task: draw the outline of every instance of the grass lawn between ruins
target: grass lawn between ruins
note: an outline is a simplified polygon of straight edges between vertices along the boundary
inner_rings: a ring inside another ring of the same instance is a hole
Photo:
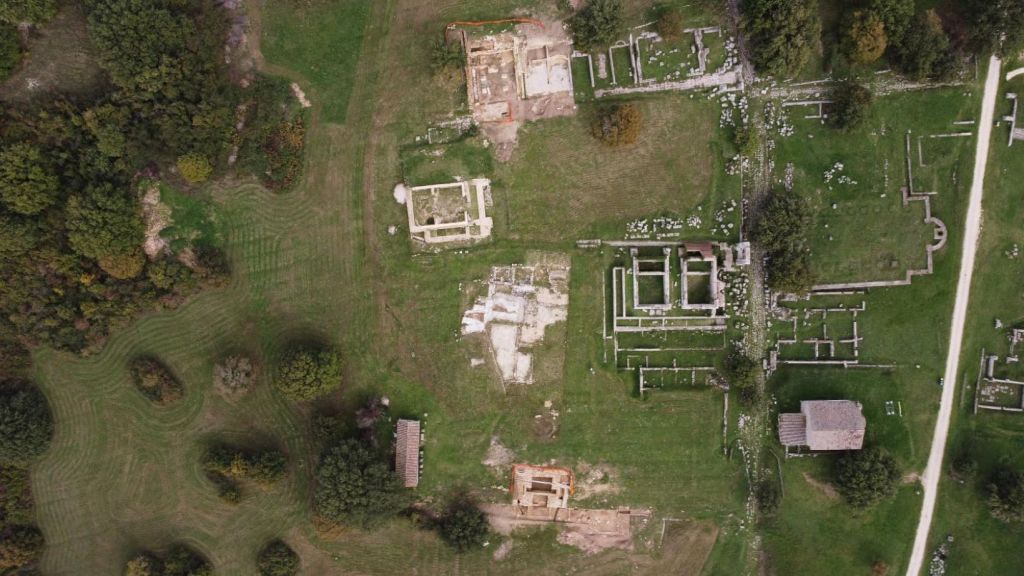
[[[131,554],[185,540],[209,556],[219,574],[252,574],[256,552],[267,540],[281,536],[301,554],[305,573],[519,573],[658,574],[703,566],[702,575],[732,576],[751,566],[745,517],[746,477],[733,441],[738,428],[735,396],[730,398],[729,433],[722,434],[723,392],[705,387],[635,395],[635,379],[606,362],[601,323],[611,251],[575,249],[577,238],[623,238],[631,219],[702,214],[703,223],[682,231],[683,238],[709,238],[713,212],[740,195],[738,178],[724,175],[723,158],[732,154],[718,123],[718,101],[673,94],[638,99],[647,123],[641,142],[623,153],[602,148],[587,134],[592,104],[581,104],[578,115],[523,127],[511,163],[491,163],[476,138],[446,149],[447,158],[409,164],[409,148],[428,126],[466,105],[458,90],[430,78],[428,44],[452,20],[500,17],[537,7],[538,2],[401,0],[317,3],[295,9],[254,0],[251,6],[262,11],[262,49],[272,69],[300,81],[314,103],[304,176],[295,191],[277,196],[253,184],[211,188],[219,231],[235,270],[230,285],[204,293],[175,311],[150,314],[115,334],[98,354],[84,359],[43,349],[36,353],[37,376],[53,407],[57,429],[52,447],[32,473],[37,516],[49,544],[40,566],[45,573],[118,573]],[[436,504],[453,488],[466,487],[486,500],[506,500],[507,470],[494,471],[481,463],[494,436],[515,453],[516,461],[598,467],[606,471],[576,505],[653,507],[653,519],[637,533],[635,552],[616,550],[590,556],[558,543],[551,528],[517,536],[508,558],[495,563],[492,548],[457,556],[432,534],[398,518],[376,532],[316,530],[311,520],[309,474],[317,461],[309,407],[290,404],[269,389],[269,374],[284,345],[313,336],[336,343],[346,358],[343,391],[314,407],[344,413],[370,392],[390,396],[394,415],[420,417],[426,424],[425,471],[418,495]],[[798,400],[839,395],[864,402],[870,441],[885,445],[910,472],[924,467],[937,402],[967,185],[971,138],[945,152],[933,208],[950,228],[950,244],[936,255],[936,273],[909,286],[866,294],[861,361],[897,365],[892,370],[783,369],[771,386],[781,409],[791,410]],[[778,174],[791,152],[801,192],[817,195],[824,169],[842,160],[865,186],[864,199],[845,191],[836,201],[858,207],[827,217],[838,238],[865,240],[854,247],[814,254],[822,273],[878,272],[878,261],[907,263],[911,254],[882,255],[898,236],[890,227],[910,227],[920,218],[897,208],[903,130],[939,129],[960,113],[976,115],[976,99],[950,91],[905,94],[879,101],[878,118],[893,124],[884,139],[835,135],[807,122],[776,151]],[[829,491],[831,457],[785,460],[781,467],[786,496],[777,517],[764,526],[766,559],[774,573],[862,574],[878,558],[898,568],[906,561],[920,500],[908,483],[892,501],[856,515]],[[459,321],[493,265],[521,262],[536,248],[572,254],[569,319],[550,328],[536,356],[536,384],[503,390],[488,366],[471,368],[470,360],[487,353],[479,339],[459,337]],[[409,168],[422,178],[485,175],[493,179],[495,232],[489,244],[440,254],[415,253],[408,243],[404,211],[390,194]],[[282,445],[290,459],[288,479],[231,507],[219,501],[197,462],[204,442],[216,438]],[[189,390],[182,402],[164,409],[149,404],[128,381],[127,362],[139,353],[159,354]],[[225,401],[210,388],[211,367],[224,353],[245,349],[263,362],[263,376],[252,394],[236,402]],[[889,157],[891,176],[884,205],[872,167]],[[628,2],[629,17],[639,22],[647,2]],[[902,401],[903,418],[884,414],[889,400]],[[815,204],[820,224],[832,210],[823,199]],[[543,416],[545,400],[560,413],[555,422]],[[677,524],[660,536],[665,518],[682,520]],[[956,186],[947,174],[965,163]]]
[[[1024,212],[1021,207],[1019,182],[1024,175],[1024,151],[1019,142],[1007,148],[1008,123],[1003,122],[993,132],[983,208],[984,220],[969,308],[969,314],[960,366],[960,389],[946,455],[946,469],[939,493],[935,524],[932,528],[929,551],[933,550],[949,535],[955,540],[949,544],[948,573],[1005,575],[1020,574],[1024,569],[1024,561],[1017,551],[1024,536],[1022,526],[1005,524],[990,516],[986,503],[985,482],[999,464],[1021,469],[1024,465],[1024,414],[972,411],[981,351],[1005,358],[1008,351],[1007,328],[1023,326],[1024,310],[1021,287],[1024,282],[1024,265],[1019,257],[1012,257],[1013,247],[1024,245]],[[961,483],[948,475],[949,462],[964,449],[979,463],[976,480]],[[1012,104],[1004,98],[1006,92],[1024,92],[1024,80],[1018,77],[1002,85],[997,102],[997,118],[1009,113]],[[1019,61],[1008,60],[1003,67],[1004,74],[1021,65]],[[1003,323],[1004,328],[995,328],[997,318]]]
[[[46,573],[117,573],[131,554],[185,540],[208,556],[220,574],[251,574],[256,551],[269,539],[281,536],[301,553],[306,574],[361,572],[563,573],[573,568],[610,575],[640,568],[657,574],[673,566],[704,566],[707,574],[735,575],[744,561],[739,528],[747,489],[740,460],[723,456],[721,390],[683,390],[645,400],[634,398],[632,381],[602,363],[601,310],[606,261],[600,255],[573,251],[572,242],[583,234],[623,236],[627,220],[665,211],[681,214],[728,196],[713,174],[715,147],[693,147],[683,135],[713,132],[718,111],[708,102],[668,98],[643,102],[651,128],[629,156],[602,151],[590,140],[584,115],[552,126],[528,126],[512,163],[496,168],[498,241],[475,249],[436,255],[412,254],[405,234],[387,235],[388,224],[403,225],[405,210],[391,199],[390,188],[401,178],[399,150],[449,106],[450,93],[402,90],[409,85],[431,85],[423,43],[407,42],[409,34],[440,31],[444,22],[463,16],[464,6],[418,2],[365,3],[297,9],[293,15],[264,13],[263,47],[269,63],[308,81],[314,106],[305,173],[296,191],[277,196],[251,184],[206,189],[216,202],[215,219],[235,272],[229,286],[204,293],[175,311],[150,314],[113,335],[99,354],[84,359],[43,349],[37,352],[37,376],[53,407],[57,428],[53,446],[32,474],[38,519],[49,543],[41,565]],[[275,359],[287,343],[312,336],[336,343],[346,357],[343,392],[317,406],[344,413],[369,392],[389,395],[395,414],[422,417],[428,435],[421,497],[437,502],[454,487],[465,486],[487,499],[504,501],[508,470],[493,472],[480,462],[495,435],[523,461],[602,466],[608,472],[588,499],[581,494],[578,505],[650,507],[656,514],[636,538],[639,555],[617,550],[592,557],[556,542],[551,529],[518,537],[507,560],[494,564],[491,548],[457,557],[431,533],[398,518],[377,532],[319,532],[313,528],[308,477],[316,458],[308,407],[290,404],[269,388]],[[487,367],[471,369],[469,359],[481,352],[479,342],[457,338],[471,283],[486,277],[493,264],[520,262],[533,247],[573,252],[572,303],[569,320],[552,328],[538,357],[537,384],[504,393]],[[251,488],[237,507],[220,502],[198,463],[204,442],[219,439],[280,445],[289,456],[290,475],[272,489]],[[164,409],[151,405],[131,386],[126,363],[143,352],[159,355],[188,387],[184,401]],[[240,349],[256,356],[264,366],[260,383],[249,396],[230,403],[211,390],[211,367],[222,355]],[[360,58],[331,72],[310,68],[319,56],[301,47],[312,38]],[[534,422],[547,399],[560,411],[556,434]],[[697,533],[674,526],[661,541],[661,520],[664,516],[702,525]],[[334,24],[354,11],[370,23],[363,32]],[[717,536],[684,546],[710,525]],[[636,187],[630,175],[635,169],[649,178]]]
[[[864,512],[845,505],[832,486],[834,455],[783,460],[780,470],[785,494],[779,513],[765,524],[766,560],[771,573],[864,574],[878,559],[887,562],[895,574],[906,568],[921,501],[916,476],[926,464],[941,389],[937,384],[944,368],[966,199],[969,189],[975,137],[963,137],[954,145],[937,148],[921,169],[913,138],[915,191],[926,187],[939,193],[931,197],[933,214],[949,226],[947,246],[934,254],[934,275],[915,277],[911,285],[871,290],[864,294],[815,298],[791,306],[798,310],[805,307],[867,306],[859,316],[860,363],[888,366],[884,368],[819,368],[784,365],[770,383],[780,412],[799,411],[799,400],[845,398],[862,402],[867,423],[866,444],[881,446],[898,458],[906,477],[896,496]],[[906,183],[904,134],[910,129],[914,135],[974,130],[972,126],[954,126],[952,122],[976,117],[980,95],[970,86],[878,97],[869,123],[850,134],[839,134],[816,121],[801,118],[803,108],[790,108],[789,114],[797,133],[778,140],[775,157],[777,178],[782,179],[786,162],[794,163],[794,188],[812,200],[815,216],[811,238],[813,266],[821,283],[903,279],[906,269],[924,267],[925,243],[932,243],[932,226],[922,223],[924,209],[915,201],[902,208],[899,188]],[[856,186],[825,182],[825,172],[838,162]],[[820,327],[798,315],[804,339]],[[833,314],[829,330],[848,330]],[[804,348],[804,358],[813,357],[813,348]],[[774,451],[781,456],[783,450],[776,442]]]

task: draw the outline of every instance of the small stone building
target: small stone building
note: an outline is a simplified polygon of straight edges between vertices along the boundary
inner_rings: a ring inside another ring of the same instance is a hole
[[[797,413],[784,413],[779,415],[779,440],[788,451],[805,447],[812,451],[858,450],[862,448],[867,423],[862,413],[862,407],[860,403],[848,400],[816,400],[801,402],[801,411]]]
[[[420,460],[421,428],[419,420],[399,419],[396,426],[395,451],[395,467],[396,473],[406,488],[415,488],[418,484],[420,473]]]

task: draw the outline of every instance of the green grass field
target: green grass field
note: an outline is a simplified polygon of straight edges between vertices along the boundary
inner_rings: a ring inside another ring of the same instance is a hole
[[[719,104],[702,96],[664,95],[638,99],[646,126],[640,142],[623,152],[604,148],[587,133],[593,104],[581,104],[578,116],[525,125],[510,163],[496,163],[478,138],[438,148],[442,156],[418,155],[409,143],[464,104],[464,97],[429,73],[429,44],[453,20],[503,17],[551,7],[536,1],[413,0],[282,2],[251,2],[260,17],[260,44],[269,70],[299,82],[313,101],[304,174],[293,191],[279,196],[248,183],[212,184],[193,197],[168,191],[178,227],[218,239],[234,268],[229,285],[202,293],[175,310],[154,312],[115,332],[99,353],[82,358],[45,349],[36,351],[36,377],[53,406],[57,429],[53,445],[32,472],[37,519],[49,542],[40,567],[47,574],[118,574],[132,554],[184,540],[211,558],[218,574],[253,574],[255,553],[270,539],[281,537],[301,554],[304,574],[679,574],[735,576],[764,560],[773,574],[860,574],[881,557],[897,568],[906,560],[919,501],[911,484],[871,512],[856,514],[827,493],[830,458],[790,460],[781,464],[786,497],[777,517],[757,530],[746,522],[747,479],[738,449],[739,410],[733,393],[723,433],[725,396],[720,389],[684,387],[637,396],[635,377],[615,367],[601,331],[612,249],[576,250],[577,238],[623,239],[631,219],[700,214],[704,224],[681,232],[687,238],[706,237],[723,202],[740,199],[740,178],[723,174],[723,151],[732,148],[718,126]],[[436,505],[454,488],[467,488],[486,501],[505,502],[508,471],[482,463],[495,437],[523,462],[555,461],[578,469],[597,466],[609,471],[600,490],[580,491],[579,505],[650,507],[653,519],[639,528],[634,551],[614,550],[590,556],[558,542],[552,529],[516,534],[510,555],[495,562],[492,547],[457,556],[432,533],[399,517],[373,533],[350,529],[322,533],[312,525],[310,476],[318,454],[309,415],[316,409],[345,414],[370,393],[388,395],[395,415],[418,416],[426,422],[424,475],[416,497]],[[864,402],[870,441],[885,445],[910,472],[923,468],[936,403],[958,252],[948,248],[936,256],[936,273],[907,288],[873,291],[861,320],[863,362],[897,364],[892,370],[783,370],[772,384],[779,408],[791,409],[800,398],[843,396]],[[976,99],[948,90],[909,94],[880,102],[878,117],[862,133],[825,140],[824,127],[799,124],[797,137],[779,142],[775,163],[796,162],[800,191],[817,196],[823,169],[842,159],[865,189],[820,196],[817,217],[839,236],[834,250],[815,253],[815,263],[828,273],[877,272],[878,252],[891,250],[902,267],[924,248],[902,252],[899,243],[920,216],[897,205],[903,129],[936,130],[976,109]],[[572,256],[569,320],[551,327],[535,353],[537,382],[504,390],[490,366],[471,367],[471,360],[489,354],[480,338],[459,336],[460,320],[494,265],[524,262],[531,250],[561,251]],[[487,245],[436,254],[414,251],[406,235],[406,210],[391,197],[396,182],[485,175],[493,179],[495,236]],[[222,503],[198,464],[204,444],[215,439],[281,445],[289,459],[289,477],[270,489],[250,491],[237,507]],[[339,393],[307,407],[291,404],[271,389],[268,375],[287,344],[311,338],[335,344],[344,354],[344,385]],[[957,246],[967,177],[963,145],[939,149],[931,183],[950,182],[935,199],[935,212],[950,226],[950,246]],[[177,405],[156,408],[129,381],[127,363],[139,354],[156,354],[184,383],[188,393]],[[260,360],[264,374],[252,394],[230,403],[212,391],[211,368],[225,353],[243,350]],[[708,562],[674,529],[659,537],[665,517],[701,527]],[[718,336],[705,340],[701,360],[719,361],[727,342]],[[882,200],[877,166],[891,157],[888,197]],[[627,1],[628,19],[640,22],[649,2]],[[764,534],[764,558],[749,557],[751,537]],[[888,400],[903,401],[903,418],[883,414]],[[211,215],[198,210],[196,197],[214,201]],[[857,207],[831,215],[831,200]],[[543,416],[549,401],[559,416]],[[885,137],[870,134],[885,124]],[[738,224],[738,211],[723,217]]]
[[[50,543],[41,564],[45,573],[116,574],[132,554],[185,540],[208,556],[221,574],[252,574],[256,551],[270,538],[282,537],[302,555],[304,573],[563,573],[575,569],[600,574],[658,570],[685,560],[686,551],[653,545],[663,516],[702,520],[718,530],[717,541],[704,573],[734,575],[743,559],[739,526],[746,490],[741,461],[722,455],[722,392],[705,389],[665,393],[644,401],[633,397],[633,381],[603,362],[601,278],[607,272],[603,256],[574,252],[570,321],[553,327],[537,355],[537,384],[504,392],[488,368],[471,368],[469,359],[483,353],[480,342],[458,337],[458,326],[475,281],[486,277],[492,264],[522,262],[529,248],[566,249],[583,233],[622,237],[627,220],[666,210],[681,212],[731,196],[712,174],[714,148],[692,146],[678,134],[705,134],[713,129],[716,111],[707,104],[677,99],[643,101],[650,127],[631,158],[600,149],[590,140],[584,117],[528,126],[512,163],[494,167],[498,241],[483,248],[435,255],[414,254],[405,236],[387,234],[387,225],[404,223],[404,208],[394,203],[389,190],[402,177],[401,146],[445,114],[451,92],[406,91],[406,86],[434,82],[424,66],[424,44],[408,39],[478,10],[464,3],[391,2],[317,3],[308,9],[261,4],[262,47],[269,66],[303,83],[314,103],[305,174],[292,193],[277,196],[254,185],[211,186],[200,193],[214,199],[213,229],[191,198],[168,192],[179,228],[198,228],[220,238],[231,259],[234,274],[228,286],[207,291],[173,311],[153,313],[117,332],[97,355],[82,359],[48,350],[37,351],[37,377],[53,406],[58,430],[52,447],[32,474],[39,522]],[[651,507],[656,517],[642,533],[639,553],[612,551],[593,558],[555,542],[552,530],[516,537],[512,554],[496,565],[489,549],[457,557],[433,535],[398,518],[377,532],[319,533],[311,523],[309,475],[317,457],[307,408],[290,404],[270,388],[268,374],[287,343],[312,337],[335,343],[345,355],[344,391],[317,406],[343,412],[369,393],[387,394],[395,414],[418,415],[428,423],[425,470],[418,496],[435,503],[457,485],[468,487],[485,499],[503,501],[507,470],[492,471],[481,462],[494,435],[525,461],[557,460],[572,466],[598,465],[614,472],[613,488],[581,500],[582,505]],[[251,491],[237,507],[222,503],[198,463],[204,444],[213,439],[282,445],[289,458],[289,477],[271,489]],[[127,363],[141,353],[158,355],[183,380],[188,393],[180,403],[162,409],[147,402],[129,381]],[[211,391],[211,368],[219,357],[237,349],[259,358],[264,375],[251,395],[231,403]],[[535,422],[547,399],[561,412],[554,427]],[[637,187],[629,174],[638,170],[649,176]]]
[[[922,181],[937,182],[938,194],[932,197],[932,212],[949,226],[948,246],[935,254],[935,274],[916,277],[910,286],[871,290],[862,295],[816,299],[796,306],[852,306],[866,301],[866,311],[858,315],[861,364],[887,365],[893,368],[828,369],[788,366],[780,370],[771,383],[780,411],[797,411],[801,399],[847,398],[862,402],[867,423],[866,443],[880,445],[896,457],[906,474],[920,473],[925,466],[941,389],[937,384],[944,367],[963,219],[975,138],[962,138],[932,155],[931,171],[920,171],[914,149],[915,190],[923,187]],[[815,208],[815,228],[811,235],[812,261],[821,282],[893,279],[902,277],[906,266],[923,266],[925,242],[931,242],[931,227],[922,223],[922,206],[901,207],[899,187],[905,184],[904,131],[923,134],[959,131],[951,122],[975,116],[979,99],[969,90],[962,88],[909,93],[877,99],[870,123],[851,134],[840,134],[816,121],[795,119],[796,135],[778,141],[776,165],[794,162],[795,189],[810,197]],[[781,468],[786,493],[780,512],[764,526],[769,567],[777,574],[806,573],[863,574],[879,559],[888,563],[894,574],[906,569],[921,499],[912,476],[893,498],[865,512],[854,511],[830,490],[833,455],[784,461]],[[857,184],[841,185],[834,180],[830,191],[822,175],[837,162],[845,164],[843,172]],[[820,325],[811,325],[802,338],[820,334]],[[814,353],[806,346],[793,352],[806,358]],[[888,415],[885,408],[891,400],[898,414]],[[834,325],[829,334],[847,334]]]
[[[879,97],[866,124],[850,133],[842,133],[820,122],[803,118],[817,112],[817,107],[790,107],[787,112],[796,130],[795,135],[777,139],[776,165],[794,164],[794,188],[810,199],[815,215],[810,241],[813,248],[812,263],[820,283],[904,279],[907,270],[926,267],[925,245],[933,243],[933,226],[924,222],[924,203],[914,202],[902,207],[900,188],[906,185],[905,136],[910,131],[915,192],[938,192],[931,198],[933,214],[955,229],[956,205],[966,192],[973,154],[973,137],[930,139],[926,136],[966,131],[952,122],[976,115],[976,97],[965,97],[962,88],[947,89]],[[915,137],[923,136],[925,167],[920,166]]]

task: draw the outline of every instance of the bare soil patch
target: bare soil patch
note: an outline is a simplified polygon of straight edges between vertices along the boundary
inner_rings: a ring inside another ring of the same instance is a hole
[[[701,574],[704,566],[714,547],[719,531],[718,526],[710,522],[701,522],[688,520],[666,522],[664,535],[661,541],[660,560],[646,574],[666,574],[691,575]]]
[[[830,500],[836,500],[839,498],[839,494],[835,487],[830,483],[818,480],[814,478],[808,473],[804,471],[803,476],[804,480],[820,494]]]
[[[513,463],[515,456],[514,452],[502,444],[500,440],[497,436],[492,436],[491,441],[484,460],[481,462],[486,466],[498,468],[506,468]]]
[[[106,81],[106,75],[98,64],[96,51],[88,35],[86,20],[83,9],[75,3],[70,3],[47,24],[32,33],[29,41],[27,55],[20,69],[0,86],[0,100],[15,103],[26,103],[41,94],[59,94],[72,97],[89,95],[101,89]]]

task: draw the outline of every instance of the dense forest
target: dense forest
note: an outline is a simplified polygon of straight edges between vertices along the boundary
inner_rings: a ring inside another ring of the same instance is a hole
[[[153,253],[143,252],[148,222],[140,201],[145,182],[166,180],[185,190],[230,171],[249,171],[272,189],[287,188],[299,172],[305,127],[286,83],[263,77],[240,78],[225,61],[232,16],[214,0],[88,0],[82,4],[87,14],[89,34],[109,81],[101,92],[88,100],[54,94],[17,107],[5,105],[0,114],[0,335],[8,341],[79,351],[101,344],[112,328],[157,305],[174,306],[204,285],[221,281],[229,274],[228,262],[214,238],[198,237]],[[52,1],[13,3],[29,7],[19,11],[0,1],[0,17],[26,28],[23,19],[51,18],[56,10]],[[7,59],[17,66],[20,54]],[[16,346],[0,349],[17,354]]]

